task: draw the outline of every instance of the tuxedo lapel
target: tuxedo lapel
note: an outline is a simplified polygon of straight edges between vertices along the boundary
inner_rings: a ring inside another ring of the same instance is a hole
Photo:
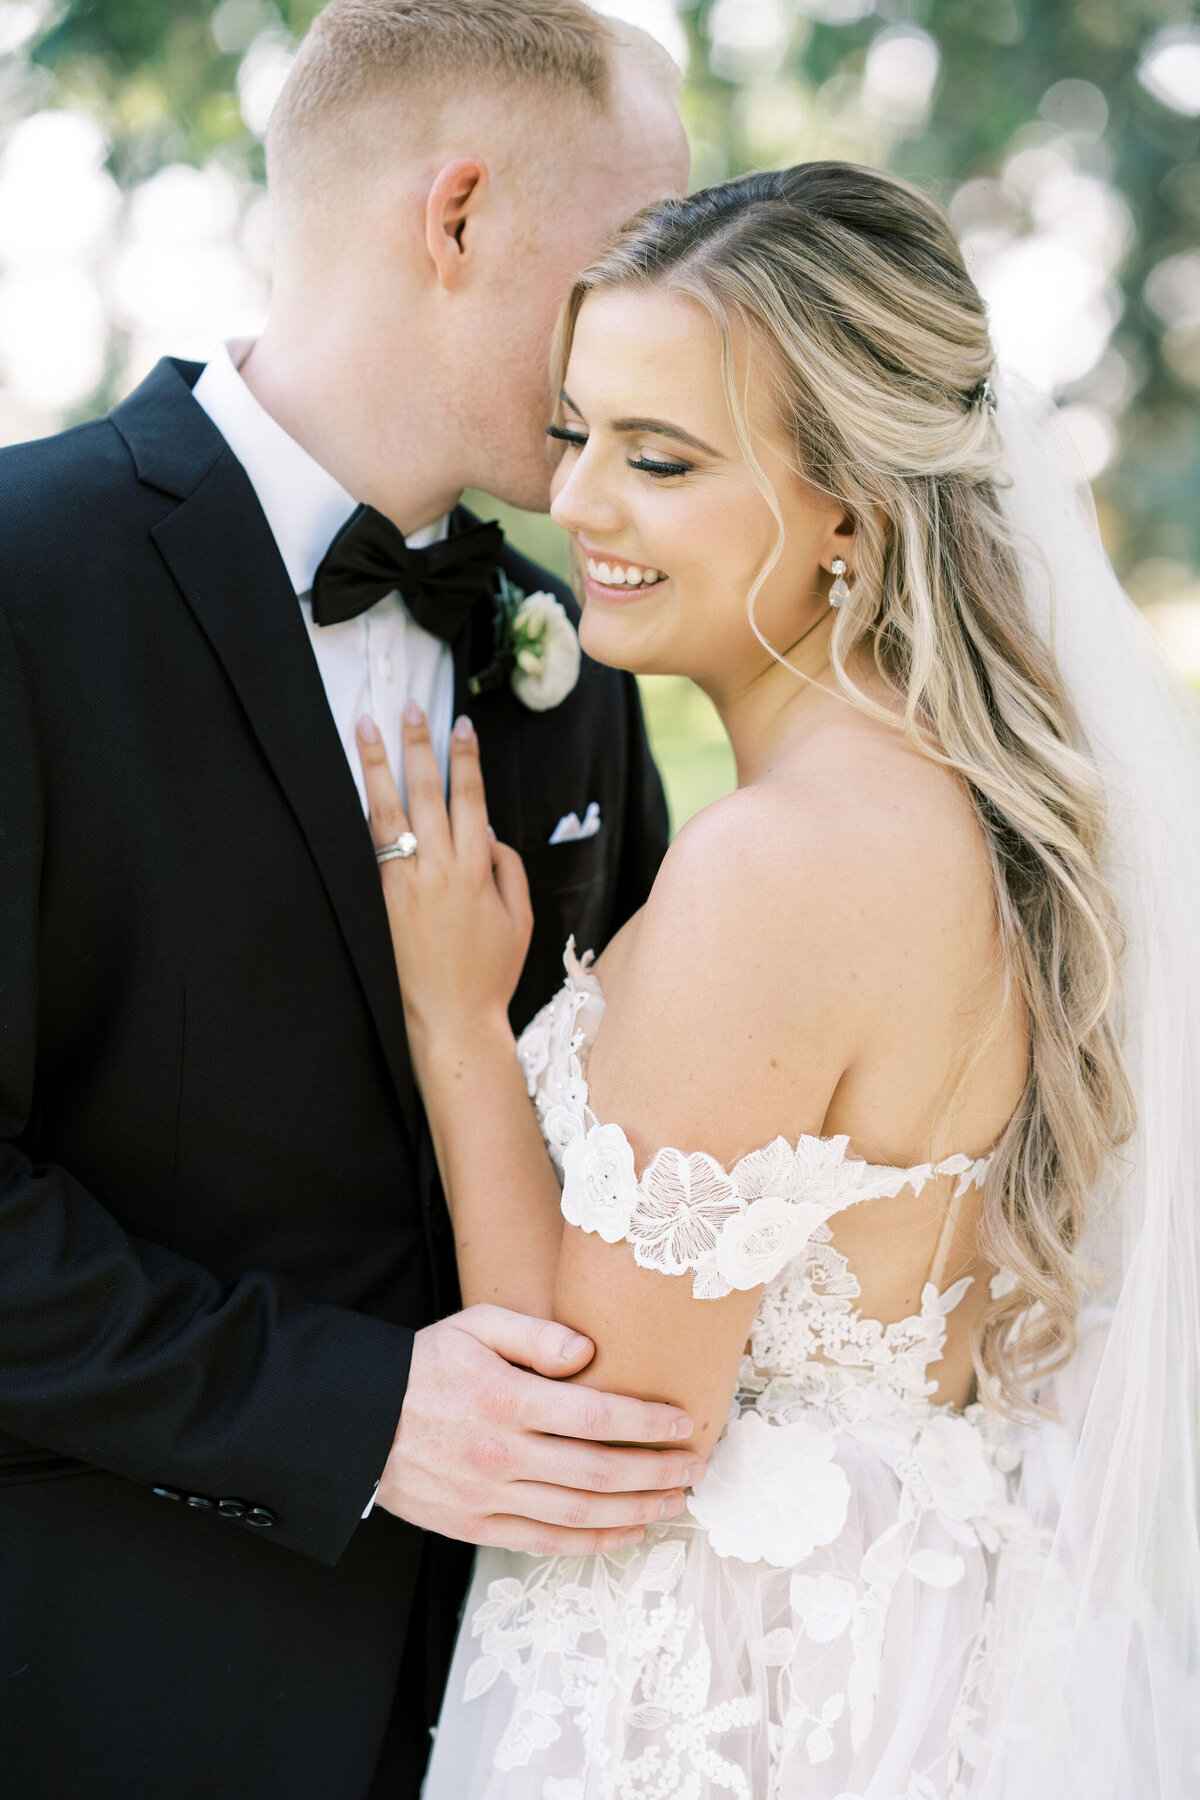
[[[506,677],[499,686],[478,695],[471,695],[468,680],[490,666],[494,652],[494,600],[489,593],[476,604],[466,627],[453,645],[455,673],[454,716],[465,714],[474,722],[478,738],[489,820],[499,840],[512,846],[522,842],[519,741],[520,725],[519,708]],[[462,529],[479,522],[467,508],[458,507],[453,520]]]
[[[141,479],[172,493],[198,468],[205,470],[180,504],[151,531],[157,547],[217,655],[301,829],[319,871],[371,1011],[410,1134],[417,1141],[418,1108],[382,891],[359,800],[329,708],[299,607],[268,526],[244,471],[179,380],[174,397],[165,376],[159,407],[142,407],[156,429],[141,431],[132,401],[113,418],[130,442]],[[175,413],[173,434],[160,430],[163,403]],[[159,440],[169,446],[170,463],[156,452]]]

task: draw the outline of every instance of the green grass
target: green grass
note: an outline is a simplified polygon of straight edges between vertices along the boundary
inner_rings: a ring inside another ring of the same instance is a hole
[[[736,787],[736,772],[732,750],[711,701],[689,681],[682,677],[658,675],[642,677],[640,683],[651,746],[666,789],[673,833],[705,805]]]

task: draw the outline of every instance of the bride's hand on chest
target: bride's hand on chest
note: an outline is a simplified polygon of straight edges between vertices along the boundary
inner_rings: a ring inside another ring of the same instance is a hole
[[[506,1034],[508,1008],[522,970],[533,927],[528,885],[519,854],[496,840],[489,826],[476,734],[468,718],[458,720],[451,736],[449,806],[446,800],[425,716],[410,702],[403,719],[403,749],[408,801],[407,817],[377,727],[365,717],[356,731],[368,799],[370,828],[378,857],[392,846],[379,865],[409,1035],[415,1051],[469,1041],[492,1026]]]

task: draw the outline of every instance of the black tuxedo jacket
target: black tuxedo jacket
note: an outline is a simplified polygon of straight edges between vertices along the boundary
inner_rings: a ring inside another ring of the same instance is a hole
[[[389,1450],[403,1398],[413,1331],[456,1304],[449,1227],[412,1077],[377,865],[294,594],[247,475],[189,392],[199,367],[166,360],[110,417],[0,454],[0,1765],[10,1797],[364,1797],[384,1744],[422,1551],[420,1534],[381,1514],[358,1523]],[[566,934],[598,947],[645,897],[666,843],[665,812],[631,679],[585,660],[578,688],[559,708],[535,715],[503,686],[472,701],[467,678],[491,656],[490,603],[484,599],[456,645],[457,709],[475,717],[493,825],[527,860],[537,926],[513,1015],[522,1024],[557,986]],[[554,823],[596,799],[603,821],[596,837],[550,847]],[[548,574],[506,549],[503,564],[514,583],[572,597]]]

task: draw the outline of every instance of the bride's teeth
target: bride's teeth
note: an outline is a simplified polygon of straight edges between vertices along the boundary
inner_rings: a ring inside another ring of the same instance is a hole
[[[629,586],[652,585],[665,578],[659,570],[636,565],[612,564],[589,556],[585,558],[586,571],[589,576],[603,585],[616,586]]]

